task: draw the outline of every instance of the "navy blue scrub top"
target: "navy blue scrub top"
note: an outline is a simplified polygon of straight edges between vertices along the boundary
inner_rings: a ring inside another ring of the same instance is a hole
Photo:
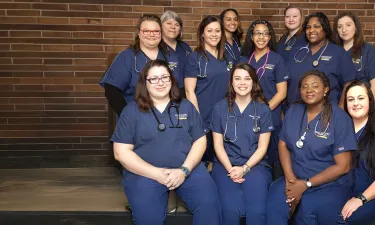
[[[192,51],[189,45],[186,43],[180,40],[177,41],[176,49],[177,50],[175,50],[168,45],[167,45],[170,52],[174,52],[177,55],[179,63],[179,67],[181,68],[180,72],[182,79],[182,84],[179,86],[184,86],[183,83],[183,72],[188,60],[187,61],[187,57]]]
[[[293,60],[293,53],[295,48],[300,48],[301,46],[305,46],[307,45],[307,41],[305,37],[305,33],[299,34],[301,35],[297,37],[298,32],[295,34],[286,42],[286,39],[288,35],[288,33],[281,38],[278,43],[276,52],[280,54],[284,58],[285,62],[290,61],[288,60]]]
[[[357,148],[354,130],[353,122],[346,112],[345,112],[334,103],[332,103],[332,117],[326,132],[324,133],[326,126],[323,127],[323,119],[319,120],[321,113],[311,120],[308,126],[309,129],[305,136],[304,144],[302,148],[297,148],[296,143],[305,131],[307,126],[307,113],[305,104],[293,104],[290,108],[285,117],[279,136],[280,139],[286,143],[287,147],[291,154],[292,166],[294,173],[298,179],[307,179],[312,177],[335,164],[334,156],[343,152],[356,150]],[[332,183],[345,184],[349,184],[350,177],[348,174],[339,178],[335,181],[323,185],[327,185]]]
[[[200,138],[205,135],[200,115],[192,104],[188,100],[184,99],[180,102],[179,110],[180,124],[183,128],[170,128],[171,124],[170,117],[175,125],[177,124],[177,116],[175,108],[172,107],[169,116],[168,111],[169,104],[161,114],[155,107],[154,110],[161,123],[166,124],[166,128],[163,132],[158,130],[158,124],[151,110],[147,112],[141,112],[138,107],[137,103],[134,101],[127,105],[122,112],[111,140],[113,142],[134,145],[134,151],[140,158],[156,167],[173,168],[177,168],[181,166],[189,153],[193,143]]]
[[[369,84],[371,80],[375,78],[375,47],[370,44],[366,42],[361,48],[361,57],[357,59],[352,59],[356,69],[356,80],[360,80]],[[347,51],[350,57],[351,57],[352,52],[352,48]]]
[[[268,59],[265,66],[265,71],[262,76],[262,69],[257,73],[260,85],[263,91],[265,97],[267,101],[271,100],[277,92],[276,84],[289,80],[289,72],[287,67],[282,56],[277,53],[270,51]],[[281,104],[280,104],[272,111],[272,115],[273,125],[277,126],[281,125]],[[257,70],[264,65],[266,58],[266,53],[257,62],[254,56],[249,64]],[[241,60],[243,62],[248,62],[250,58],[242,57]]]
[[[124,92],[124,97],[127,103],[134,101],[134,95],[136,86],[140,77],[140,73],[146,64],[150,59],[146,56],[139,50],[135,57],[133,48],[129,48],[119,53],[115,59],[107,70],[102,78],[99,83],[103,87],[105,83],[112,85],[116,87],[120,90]],[[164,60],[169,62],[169,67],[173,70],[173,74],[176,78],[180,87],[183,87],[183,80],[181,68],[178,61],[177,55],[171,51],[167,54],[166,52],[164,55],[160,49],[157,58],[158,59]]]
[[[290,73],[290,79],[288,82],[288,91],[287,98],[289,105],[301,99],[300,95],[300,91],[298,87],[298,83],[301,77],[307,72],[311,70],[319,70],[325,73],[325,75],[330,79],[330,98],[331,102],[337,103],[339,102],[344,85],[356,79],[356,70],[350,57],[341,46],[329,42],[327,47],[320,59],[317,67],[313,67],[313,61],[317,60],[319,56],[325,47],[323,46],[313,55],[311,55],[311,50],[310,46],[308,54],[306,49],[299,49],[294,51],[294,55],[297,60],[302,60],[305,55],[307,55],[301,63],[297,63],[294,59],[287,62]]]
[[[188,64],[185,68],[185,78],[197,78],[196,88],[195,92],[197,97],[198,102],[198,106],[204,122],[204,128],[207,129],[211,120],[211,115],[213,106],[220,100],[223,99],[228,91],[228,85],[230,77],[230,71],[233,65],[233,62],[230,57],[225,52],[225,57],[227,60],[224,59],[220,61],[207,51],[206,52],[209,59],[207,60],[205,56],[195,51],[188,55]]]
[[[210,125],[210,130],[220,134],[225,135],[224,143],[224,147],[231,163],[234,166],[239,166],[245,164],[252,155],[254,154],[258,147],[258,142],[260,134],[273,131],[274,129],[272,122],[272,116],[270,108],[266,104],[258,102],[251,101],[242,113],[235,102],[233,106],[233,112],[228,111],[228,102],[226,98],[216,103],[212,112],[212,121]],[[257,134],[252,131],[255,126],[255,115],[258,119],[257,125],[261,128]],[[263,164],[268,165],[264,159],[260,162]],[[254,102],[256,105],[256,116],[254,110]]]
[[[240,43],[238,43],[233,37],[233,45],[230,45],[230,43],[226,41],[225,46],[225,50],[226,52],[231,58],[235,63],[233,64],[235,64],[240,61],[241,55],[241,48]]]
[[[375,177],[371,177],[370,170],[366,162],[365,156],[366,152],[369,149],[365,149],[360,152],[360,156],[358,164],[360,164],[354,169],[355,171],[355,185],[353,190],[356,195],[361,194],[375,181]],[[358,142],[366,126],[365,126],[359,130],[355,135],[356,135],[357,142]]]

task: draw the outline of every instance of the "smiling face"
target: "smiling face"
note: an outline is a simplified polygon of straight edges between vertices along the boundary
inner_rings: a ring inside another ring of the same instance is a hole
[[[268,28],[265,24],[258,24],[253,28],[252,40],[254,43],[257,50],[262,50],[267,47],[268,44],[271,38],[270,32]]]
[[[290,8],[285,12],[284,21],[285,25],[289,31],[293,31],[299,28],[302,22],[302,17],[299,9],[297,8]]]
[[[232,85],[237,97],[241,96],[241,97],[245,96],[250,95],[251,89],[252,91],[253,82],[250,75],[246,70],[242,69],[236,69],[234,72],[233,76]]]
[[[174,19],[172,18],[167,20],[162,23],[163,38],[176,39],[180,33],[181,32],[181,28],[180,24]]]
[[[204,40],[206,50],[208,48],[216,48],[219,43],[220,42],[222,33],[220,23],[216,21],[208,24],[204,29],[203,35],[202,36]]]
[[[171,84],[170,75],[167,69],[163,66],[155,66],[151,68],[150,68],[148,72],[148,74],[146,78],[146,87],[150,96],[151,99],[160,99],[169,98],[169,93],[171,89]]]
[[[353,42],[356,31],[356,27],[354,21],[348,16],[344,16],[338,20],[337,27],[337,31],[341,39],[346,42],[351,41]]]
[[[321,78],[315,75],[307,75],[303,80],[301,84],[300,92],[302,101],[306,104],[309,105],[316,105],[320,104],[324,102],[324,97],[327,93],[328,91],[328,87],[324,87],[324,84]]]
[[[140,29],[138,33],[140,41],[140,45],[143,46],[147,48],[156,48],[159,44],[161,40],[161,28],[157,22],[149,20],[145,20],[147,21],[143,21],[140,27]]]
[[[310,44],[314,44],[313,45],[321,43],[321,42],[326,40],[326,33],[325,33],[321,23],[320,22],[318,17],[311,17],[308,22],[306,26],[306,34],[308,41],[309,39]]]
[[[361,86],[354,86],[349,89],[347,93],[346,100],[347,98],[347,108],[350,115],[353,119],[363,119],[368,117],[369,107],[369,98],[365,88]]]
[[[231,11],[227,11],[224,16],[223,21],[223,23],[225,31],[232,33],[233,33],[237,30],[239,22],[239,21],[238,17],[235,12]]]

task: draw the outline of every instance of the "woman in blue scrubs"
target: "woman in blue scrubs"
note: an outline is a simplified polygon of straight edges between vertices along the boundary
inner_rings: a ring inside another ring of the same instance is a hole
[[[169,51],[173,51],[177,55],[180,67],[182,68],[180,70],[183,74],[184,67],[187,63],[187,57],[192,51],[189,45],[185,42],[181,40],[182,38],[183,23],[181,17],[176,13],[172,11],[167,11],[161,16],[162,30],[162,37],[163,41],[167,44]],[[185,90],[182,88],[181,92],[184,96]],[[180,84],[183,86],[183,83]]]
[[[280,135],[279,148],[280,158],[285,176],[278,179],[271,185],[267,201],[267,224],[272,225],[276,224],[287,225],[289,216],[294,213],[294,224],[299,225],[334,224],[341,219],[341,210],[350,195],[351,186],[349,173],[351,160],[351,151],[357,149],[353,124],[350,118],[345,112],[329,99],[329,80],[322,71],[313,70],[304,74],[299,81],[299,86],[302,102],[293,104],[285,117]]]
[[[228,90],[228,86],[230,74],[229,74],[233,64],[233,60],[225,53],[225,37],[223,24],[218,16],[207,16],[200,23],[197,34],[197,49],[188,56],[188,64],[185,68],[185,83],[186,97],[196,108],[202,116],[205,130],[208,139],[207,150],[203,160],[212,162],[213,158],[212,138],[212,134],[208,129],[211,119],[212,108],[218,101],[224,98]]]
[[[232,8],[228,8],[223,11],[220,15],[220,19],[222,20],[224,26],[226,41],[225,46],[225,50],[231,57],[235,62],[239,62],[240,58],[241,46],[241,41],[243,33],[241,26],[240,18],[239,14],[236,10]]]
[[[372,92],[375,93],[375,47],[369,43],[364,41],[364,36],[362,30],[361,24],[357,16],[350,12],[343,12],[336,17],[334,21],[333,28],[333,40],[339,45],[343,46],[352,59],[357,71],[356,76],[356,80],[360,80],[369,83],[371,87]]]
[[[183,81],[181,68],[179,64],[177,56],[171,51],[169,51],[165,43],[161,41],[162,32],[160,19],[156,15],[146,14],[140,18],[137,25],[137,32],[134,43],[127,49],[119,53],[100,81],[100,85],[105,88],[105,95],[110,105],[119,117],[126,104],[134,101],[135,88],[139,78],[139,75],[146,63],[151,60],[160,59],[167,61],[177,80],[180,88],[183,87]]]
[[[287,92],[287,81],[289,77],[289,72],[285,64],[282,56],[275,52],[276,46],[276,42],[275,33],[270,23],[264,20],[257,20],[250,25],[242,51],[242,56],[241,61],[247,62],[256,69],[260,85],[267,100],[270,108],[272,111],[272,122],[275,129],[272,133],[269,148],[267,153],[268,159],[273,168],[273,175],[275,179],[282,175],[282,171],[279,160],[277,148],[278,142],[278,135],[281,125],[281,102],[285,99]]]
[[[353,119],[357,142],[358,144],[358,150],[354,156],[353,162],[354,166],[355,182],[352,195],[353,196],[345,205],[342,210],[343,219],[350,225],[360,225],[373,224],[375,221],[375,200],[374,202],[375,194],[375,132],[374,134],[375,126],[375,106],[374,97],[369,85],[367,82],[359,81],[355,81],[348,86],[345,98],[345,109]]]
[[[288,60],[288,66],[291,77],[288,83],[288,91],[287,102],[291,104],[301,99],[298,88],[298,83],[302,75],[306,72],[312,70],[319,70],[325,73],[330,81],[330,100],[343,108],[344,102],[344,96],[345,88],[356,78],[356,71],[351,59],[342,47],[331,42],[332,32],[328,18],[323,12],[315,12],[308,16],[307,16],[303,25],[303,31],[305,32],[308,43],[306,46],[296,49],[293,54],[293,60]]]
[[[285,61],[293,59],[293,55],[292,53],[295,48],[299,48],[306,45],[307,43],[302,27],[303,21],[303,11],[299,6],[290,5],[284,9],[284,23],[286,32],[283,35],[279,41],[277,47],[277,53],[283,56]]]
[[[268,188],[272,180],[271,168],[264,158],[266,154],[272,130],[273,130],[271,109],[266,105],[266,100],[259,85],[257,76],[255,71],[251,66],[246,63],[241,63],[234,66],[230,80],[228,97],[216,103],[212,113],[212,120],[210,127],[213,133],[214,146],[217,160],[215,159],[212,172],[212,176],[218,188],[222,210],[223,225],[228,225],[239,224],[240,216],[246,216],[246,224],[253,224],[260,225],[265,224],[265,208],[268,191]]]
[[[134,101],[128,104],[121,114],[111,140],[114,144],[115,157],[124,167],[122,184],[131,208],[135,224],[144,225],[163,225],[166,217],[166,212],[169,190],[174,190],[185,201],[188,208],[193,215],[193,224],[198,225],[214,224],[221,225],[220,206],[216,185],[202,163],[200,162],[206,146],[206,139],[200,115],[192,104],[185,99],[181,99],[176,80],[173,76],[167,62],[160,60],[152,60],[147,63],[142,71],[137,87]]]

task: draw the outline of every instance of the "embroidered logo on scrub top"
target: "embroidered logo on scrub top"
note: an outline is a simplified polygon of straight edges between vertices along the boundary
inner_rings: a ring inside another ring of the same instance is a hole
[[[346,149],[343,147],[338,148],[339,151],[342,151]]]
[[[180,117],[178,118],[181,120],[187,120],[188,116],[188,114],[175,114],[176,118]]]
[[[169,62],[169,67],[173,72],[176,67],[177,69],[178,62]]]
[[[231,60],[229,63],[228,61],[227,70],[227,71],[231,71],[233,67],[233,63]]]
[[[267,128],[269,129],[270,130],[271,130],[275,127],[271,126]]]
[[[265,67],[265,69],[273,70],[275,66],[276,65],[270,64],[266,64]]]
[[[330,61],[332,57],[333,56],[321,56],[321,58],[320,59],[324,61]]]
[[[251,115],[248,116],[251,117],[253,119],[255,119],[255,116]],[[260,119],[260,116],[256,116],[256,119]]]
[[[361,62],[361,58],[357,59],[352,58],[353,63],[358,64],[362,63]]]
[[[330,133],[324,132],[315,132],[316,137],[321,138],[327,139],[330,135]]]

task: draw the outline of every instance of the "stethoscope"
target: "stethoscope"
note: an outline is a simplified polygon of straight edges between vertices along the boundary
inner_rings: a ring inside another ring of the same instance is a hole
[[[140,73],[142,69],[141,70],[137,70],[137,52],[134,56],[134,68],[137,73]],[[145,59],[145,65],[148,61],[149,57],[141,50],[140,51],[143,55]],[[165,61],[168,62],[168,60],[163,51],[161,49],[161,52]],[[173,68],[170,69],[173,71]]]
[[[237,140],[237,117],[235,112],[233,109],[233,113],[234,115],[230,115],[229,108],[226,115],[226,121],[224,134],[223,135],[224,141],[228,141],[233,143],[234,142]],[[228,126],[228,122],[232,117],[234,121],[234,125],[235,131],[234,129],[235,136],[234,140],[228,139],[226,137],[227,130]],[[256,114],[256,103],[254,100],[254,117],[255,123],[253,128],[253,132],[256,133],[258,133],[260,130],[260,128],[258,124],[258,118]]]
[[[303,61],[306,57],[310,50],[309,49],[309,45],[308,43],[305,47],[301,47],[299,50],[299,51],[296,52],[294,56],[295,63],[302,63]],[[314,67],[317,67],[319,65],[319,61],[322,55],[325,51],[328,45],[329,41],[328,40],[323,50],[319,56],[317,60],[313,61],[313,63],[312,63]],[[296,55],[301,51],[305,51],[303,50],[306,49],[306,52],[304,56],[301,60],[296,59]]]
[[[285,46],[286,44],[285,50],[290,51],[295,44],[297,39],[297,35],[296,34],[292,36],[289,40],[285,42]],[[293,39],[293,43],[292,41]]]
[[[362,64],[362,59],[363,59],[361,55],[360,59],[359,59],[360,68],[356,70],[358,71],[356,72],[360,72],[362,70],[363,62]],[[358,60],[354,61],[354,59],[353,59],[353,63],[356,64],[358,63],[356,63]]]
[[[225,50],[227,50],[227,51],[234,60],[237,60],[235,56],[235,54],[232,48],[229,43],[226,42],[225,45]],[[232,38],[234,45],[235,43],[237,47],[239,52],[241,52],[240,48],[238,44],[235,40],[236,39]]]
[[[304,142],[306,138],[306,135],[309,130],[309,129],[308,122],[306,128],[303,133],[300,137],[296,143],[297,148],[301,149],[304,145]],[[319,132],[316,130],[319,122],[322,118],[320,115],[315,125],[315,127],[314,132],[315,136],[325,136],[330,123],[328,122],[326,127],[324,131],[325,132]],[[299,134],[301,134],[303,119],[304,121],[305,116],[305,114],[307,118],[306,108],[305,107],[304,113],[301,119],[300,128]]]
[[[262,70],[262,74],[260,75],[259,80],[261,79],[265,72],[265,67],[268,61],[268,57],[269,57],[270,50],[268,49],[266,56],[266,59],[262,67],[259,67],[256,72],[258,76],[259,76],[258,74],[260,70],[261,68]],[[249,65],[255,53],[255,51],[254,51],[251,56],[248,62]]]
[[[198,59],[198,63],[199,73],[197,76],[197,77],[202,78],[206,78],[207,76],[207,72],[208,58],[204,55],[200,55]],[[229,72],[232,68],[232,64],[228,62],[226,58],[225,57],[224,55],[224,59],[226,63],[227,67],[227,71]],[[204,58],[205,58],[204,74],[202,75],[201,59]]]
[[[177,105],[173,103],[171,103],[168,107],[168,113],[170,121],[172,125],[173,126],[169,126],[169,128],[182,128],[181,124],[180,126],[179,124],[180,120],[179,109],[179,105]],[[161,123],[154,110],[152,106],[151,109],[151,110],[158,124],[157,128],[158,128],[159,131],[165,131],[166,127],[167,126],[163,123]],[[177,124],[173,124],[175,123],[172,121],[170,110],[171,112],[171,108],[175,108],[175,109],[177,116]]]
[[[190,51],[183,46],[180,41],[177,40],[177,44],[183,49],[187,57],[190,53],[192,52]]]

